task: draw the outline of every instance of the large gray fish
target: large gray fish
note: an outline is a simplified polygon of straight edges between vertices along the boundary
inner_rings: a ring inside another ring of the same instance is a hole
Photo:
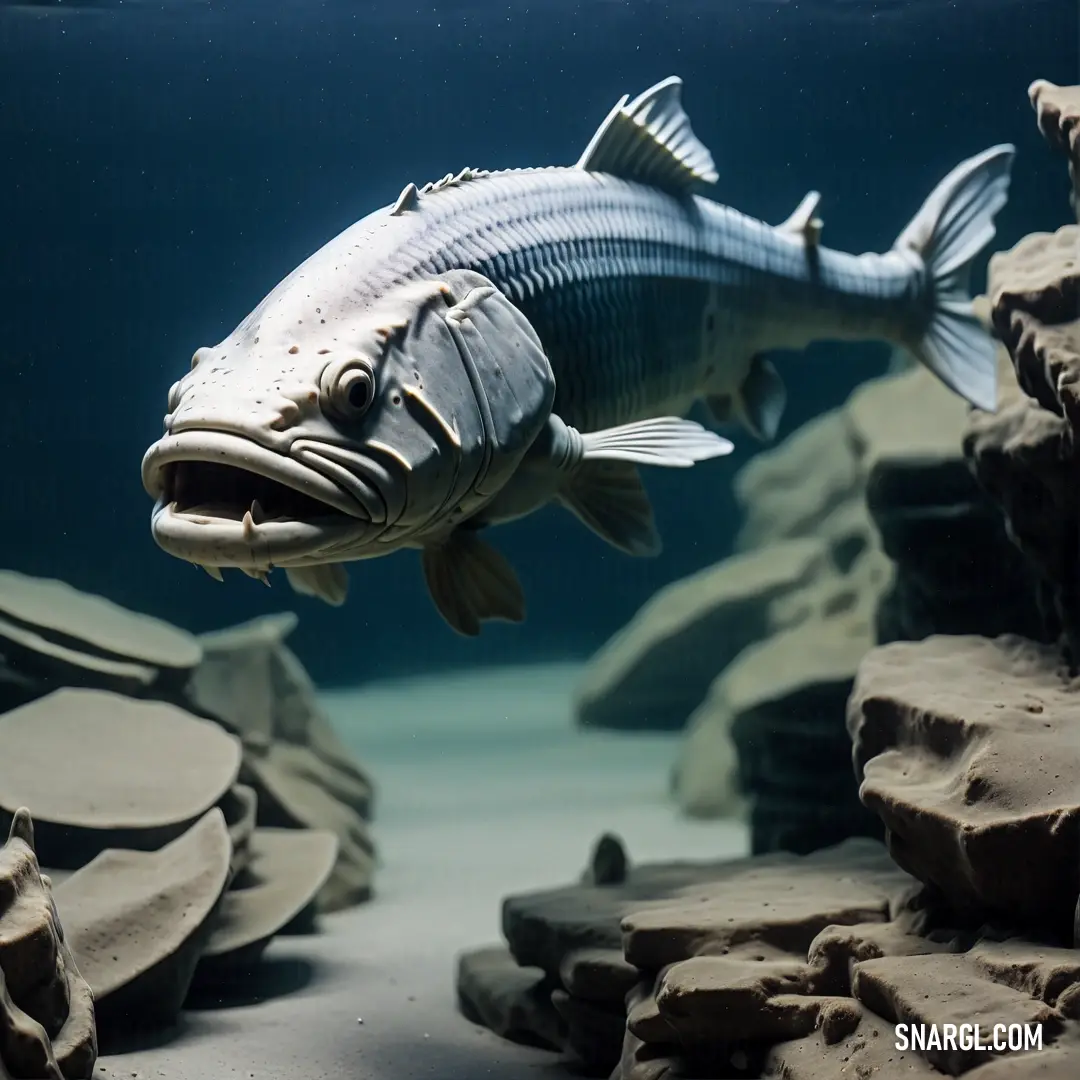
[[[164,551],[219,573],[232,566],[262,580],[273,567],[284,568],[294,589],[340,605],[347,591],[346,562],[416,547],[434,604],[456,631],[475,635],[485,619],[522,620],[526,604],[514,571],[479,531],[554,502],[565,506],[608,543],[633,555],[654,554],[661,544],[637,466],[683,467],[730,452],[731,442],[683,417],[700,399],[718,422],[736,420],[762,440],[774,436],[785,404],[785,388],[765,353],[822,339],[883,340],[908,350],[957,393],[984,410],[996,407],[996,350],[970,306],[968,267],[994,235],[994,216],[1006,201],[1014,147],[998,145],[964,162],[943,179],[887,253],[855,256],[821,247],[815,191],[778,227],[750,218],[697,193],[718,179],[711,155],[695,136],[680,101],[681,80],[670,78],[611,110],[576,166],[456,174],[419,189],[409,183],[395,203],[365,217],[318,250],[282,281],[222,343],[196,351],[190,371],[170,389],[164,435],[144,455],[142,481],[155,502],[151,532]]]

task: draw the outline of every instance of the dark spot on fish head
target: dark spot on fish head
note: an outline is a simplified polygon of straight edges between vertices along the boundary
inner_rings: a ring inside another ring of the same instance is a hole
[[[318,355],[325,355],[329,353],[330,351],[331,350],[325,348],[318,351]]]
[[[314,391],[310,391],[307,396],[308,403],[314,404],[317,402],[318,394]]]
[[[293,345],[288,351],[290,355],[294,355],[298,353],[299,349],[297,345]]]

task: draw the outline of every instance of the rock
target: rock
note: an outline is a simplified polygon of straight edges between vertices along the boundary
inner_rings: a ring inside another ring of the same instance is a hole
[[[559,981],[568,993],[576,999],[590,1002],[609,1007],[617,1006],[621,1012],[626,996],[640,978],[638,970],[624,959],[621,948],[584,948],[564,954],[559,967]]]
[[[245,748],[240,778],[257,792],[257,825],[270,828],[326,830],[337,836],[337,862],[318,895],[318,909],[332,912],[370,898],[376,850],[368,829],[374,798],[372,780],[341,743],[323,711],[310,677],[283,640],[296,626],[296,616],[283,612],[199,637],[204,656],[186,691],[193,708],[215,719],[239,736]]]
[[[813,580],[827,565],[826,551],[820,541],[803,539],[736,556],[662,589],[593,658],[575,694],[575,713],[581,725],[621,729],[675,730],[681,727],[705,694],[711,681],[743,648],[771,632],[770,604],[778,597]]]
[[[173,1024],[189,989],[198,960],[214,929],[214,919],[229,880],[231,849],[228,831],[220,809],[210,809],[190,829],[158,851],[106,850],[55,888],[56,905],[65,926],[68,944],[93,992],[103,1049],[130,1036],[134,1030]]]
[[[503,926],[513,959],[521,966],[516,977],[507,970],[505,950],[498,950],[499,980],[509,986],[515,977],[533,996],[546,992],[565,1023],[558,1046],[594,1071],[610,1072],[622,1056],[633,1076],[649,1074],[650,1062],[702,1063],[718,1055],[730,1066],[730,1053],[748,1041],[810,1033],[821,1022],[841,1031],[854,1010],[843,986],[824,993],[815,983],[815,969],[806,959],[815,939],[826,927],[887,921],[901,908],[914,883],[892,864],[879,842],[855,840],[804,858],[781,853],[720,863],[637,864],[630,868],[623,884],[603,886],[588,883],[507,898],[503,907]],[[615,1019],[625,1023],[625,1036],[616,1039]]]
[[[110,847],[152,850],[181,835],[227,793],[238,776],[241,755],[239,742],[216,725],[163,702],[132,699],[99,689],[60,689],[0,716],[0,820],[8,821],[19,806],[30,806],[36,818],[37,851],[44,866],[73,870]]]
[[[1075,432],[1080,414],[1080,276],[1080,225],[1067,225],[1052,233],[1033,233],[1023,238],[1010,250],[996,253],[990,261],[988,289],[994,328],[1013,359],[1020,387],[1044,407],[1066,417]]]
[[[934,382],[932,375],[919,367],[898,380],[887,395],[883,386],[868,384],[854,394],[849,407],[853,423],[866,439],[866,504],[880,538],[881,546],[897,568],[880,600],[875,633],[877,641],[916,640],[934,633],[1019,633],[1040,636],[1043,626],[1028,568],[1009,539],[998,506],[982,491],[965,460],[964,437],[969,411],[964,401]]]
[[[585,1071],[606,1077],[610,1072],[610,1063],[619,1059],[626,1030],[626,1022],[621,1001],[618,1009],[605,1009],[588,1000],[573,996],[560,988],[550,991],[551,1003],[564,1025],[563,1051],[578,1071]]]
[[[258,959],[273,936],[302,915],[315,901],[316,896],[332,872],[337,852],[337,839],[334,833],[317,830],[289,830],[258,828],[250,835],[248,860],[241,873],[231,881],[209,938],[202,950],[196,974],[196,983],[210,983],[218,991],[222,982],[242,969],[246,972]]]
[[[774,1080],[832,1080],[848,1076],[881,1080],[939,1080],[942,1074],[912,1049],[898,1050],[892,1025],[853,1001],[860,1018],[853,1035],[842,1039],[832,1038],[832,1031],[824,1027],[801,1038],[782,1042],[772,1048],[767,1056],[762,1076]]]
[[[892,1080],[965,1074],[998,1078],[1074,1076],[1080,1063],[1080,952],[1002,933],[953,927],[951,912],[890,860],[880,842],[851,840],[802,858],[779,853],[712,864],[646,864],[634,866],[623,885],[603,888],[586,883],[506,899],[502,917],[510,951],[497,947],[484,951],[491,970],[480,979],[490,995],[496,984],[517,990],[513,1038],[554,1046],[595,1074],[618,1080],[668,1080],[698,1076],[763,1076],[786,1080],[826,1080],[847,1075]],[[995,1024],[1038,1025],[1043,1048],[1020,1052],[973,1043],[974,1024],[983,1043],[993,1038]],[[547,994],[564,1025],[553,1035]],[[491,1025],[506,1028],[507,1006],[496,1011]]]
[[[365,901],[371,897],[375,862],[375,848],[365,821],[353,806],[337,798],[333,788],[334,770],[306,748],[275,741],[261,750],[248,746],[242,776],[259,791],[258,824],[263,827],[324,830],[334,833],[338,842],[337,858],[332,873],[317,897],[320,912],[331,912]]]
[[[815,936],[826,926],[888,920],[913,887],[911,879],[893,864],[878,841],[853,839],[803,857],[772,855],[743,859],[718,867],[691,886],[635,906],[620,920],[624,959],[639,968],[650,972],[700,955],[724,955],[752,941],[769,952],[777,950],[805,957]]]
[[[1029,98],[1037,113],[1037,122],[1042,133],[1052,145],[1066,154],[1069,160],[1069,174],[1073,187],[1070,202],[1080,222],[1080,86],[1058,86],[1040,78],[1032,83],[1029,89]]]
[[[0,850],[0,1075],[16,1078],[33,1077],[42,1080],[91,1080],[98,1052],[93,995],[70,950],[53,898],[49,879],[41,874],[34,849],[34,831],[29,811],[20,807],[13,816],[8,841]]]
[[[863,485],[874,467],[882,460],[913,456],[922,459],[955,458],[968,411],[966,402],[941,384],[939,380],[921,365],[912,365],[901,372],[866,381],[853,391],[843,409],[855,443],[858,448]]]
[[[1024,993],[986,978],[978,978],[969,957],[961,954],[938,954],[926,956],[883,957],[859,962],[855,967],[852,980],[852,992],[857,999],[876,1014],[895,1024],[935,1026],[940,1030],[946,1025],[974,1024],[991,1033],[996,1024],[1041,1026],[1044,1043],[1050,1043],[1064,1028],[1064,1019],[1050,1007]],[[971,1047],[929,1046],[922,1052],[927,1060],[943,1072],[958,1075],[989,1059],[990,1051]]]
[[[675,793],[681,808],[692,816],[709,817],[730,810],[732,788],[737,787],[750,801],[752,851],[788,850],[803,854],[853,835],[880,835],[880,823],[861,806],[850,762],[850,744],[842,717],[860,659],[873,644],[876,601],[890,575],[889,561],[873,548],[864,554],[850,573],[827,578],[798,594],[804,611],[791,627],[745,649],[714,683],[704,704],[693,714],[676,769]],[[738,783],[734,786],[727,776],[737,768]]]
[[[1071,432],[1065,418],[1043,408],[1019,389],[1011,362],[1005,352],[998,412],[991,414],[973,411],[963,444],[966,457],[981,487],[998,505],[1006,519],[1009,537],[1032,567],[1034,596],[1042,621],[1042,632],[1035,636],[1047,639],[1055,638],[1068,626],[1080,628],[1080,600],[1072,583],[1077,558],[1075,537],[1080,515],[1074,481],[1076,465]]]
[[[620,884],[624,881],[629,870],[629,860],[622,841],[613,833],[603,833],[594,845],[583,880],[599,886]]]
[[[825,413],[804,424],[781,443],[756,455],[737,474],[734,484],[736,499],[745,517],[735,543],[737,551],[753,551],[782,540],[822,536],[832,531],[827,527],[828,519],[861,501],[863,476],[860,462],[861,448],[843,410],[837,409]]]
[[[1035,1053],[1012,1054],[1008,1056],[996,1058],[970,1071],[966,1076],[967,1080],[1075,1080],[1080,1059],[1080,1041],[1070,1035],[1061,1038],[1051,1047]]]
[[[257,809],[257,794],[254,789],[246,785],[235,784],[219,802],[229,833],[232,851],[231,862],[231,872],[234,880],[245,870],[251,860],[251,838],[256,827]]]
[[[518,966],[504,945],[496,945],[465,952],[459,956],[456,980],[459,1007],[467,1018],[512,1041],[554,1050],[561,1049],[565,1032],[560,1017],[551,1002],[551,989],[542,971]]]
[[[17,837],[0,853],[0,1076],[88,1077],[96,1051],[93,1007],[103,1043],[119,1050],[138,1030],[173,1026],[183,1005],[197,994],[259,972],[258,957],[274,934],[311,931],[317,907],[337,908],[370,895],[374,851],[366,828],[373,797],[371,780],[338,740],[299,661],[283,643],[296,617],[273,617],[199,639],[58,583],[0,571],[0,822],[21,830],[24,803],[37,815],[36,851],[47,871],[36,886],[37,858]],[[57,945],[37,914],[52,887],[68,933]],[[4,870],[21,858],[11,911],[5,910]],[[57,974],[52,981],[25,966],[31,961]]]
[[[907,871],[938,889],[957,910],[978,918],[991,915],[1062,941],[1071,942],[1080,875],[1080,728],[1076,694],[1080,684],[1068,674],[1056,649],[1011,636],[995,638],[937,636],[918,643],[895,643],[871,651],[861,665],[847,711],[863,801],[885,821],[890,853]]]
[[[1009,353],[1016,374],[1002,380],[1001,409],[994,415],[974,413],[963,446],[979,483],[1004,512],[1011,538],[1033,568],[1045,631],[1028,635],[1045,639],[1063,633],[1074,657],[1080,656],[1080,575],[1076,537],[1080,524],[1080,509],[1075,490],[1077,431],[1080,407],[1076,386],[1080,373],[1080,226],[1068,226],[1053,234],[1037,233],[1024,238],[1012,250],[996,254],[990,261],[989,286],[994,326]]]
[[[11,570],[0,570],[0,649],[9,665],[42,694],[61,686],[91,687],[114,690],[133,695],[168,696],[179,691],[201,658],[201,649],[195,637],[159,620],[127,610],[103,598],[79,591],[61,581],[28,576]]]

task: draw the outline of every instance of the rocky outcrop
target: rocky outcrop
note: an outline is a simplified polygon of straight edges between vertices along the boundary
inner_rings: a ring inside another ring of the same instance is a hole
[[[874,650],[864,660],[847,712],[863,802],[883,818],[890,852],[899,865],[939,891],[957,912],[1002,919],[1011,925],[1041,927],[1059,939],[1071,938],[1080,882],[1080,683],[1069,674],[1057,649],[1009,635],[994,639],[965,636],[930,638],[918,643],[896,643]]]
[[[0,572],[0,826],[12,826],[13,837],[0,860],[20,860],[19,880],[39,898],[15,906],[27,919],[43,904],[36,859],[64,930],[73,994],[80,984],[93,996],[98,1038],[106,1051],[123,1048],[136,1031],[173,1027],[181,1008],[210,996],[216,1001],[259,973],[260,955],[274,935],[314,929],[316,911],[335,910],[368,898],[371,891],[374,849],[368,830],[374,789],[322,712],[309,676],[283,640],[295,625],[295,615],[272,616],[233,629],[195,637],[59,583]],[[34,970],[8,967],[3,909],[0,908],[0,968],[17,1009],[7,1016],[9,1036],[37,1062],[30,1071],[10,1065],[0,1030],[0,1076],[50,1077],[49,1052],[71,1080],[87,1056],[59,1012],[39,1015],[25,1001],[21,986],[49,987],[51,969],[63,972],[67,956],[41,948],[11,952]],[[35,814],[35,855],[21,838],[24,805]],[[60,1009],[61,990],[49,990],[47,1005]]]
[[[188,685],[187,702],[201,713],[212,717],[238,736],[244,750],[240,778],[257,793],[257,822],[260,827],[328,831],[337,836],[336,861],[317,898],[320,910],[335,911],[370,898],[376,850],[367,824],[373,812],[374,786],[369,776],[344,747],[320,705],[314,684],[285,640],[296,624],[296,616],[286,612],[199,637],[204,656]]]
[[[975,476],[1003,513],[1013,542],[1031,567],[1045,631],[1039,636],[1051,638],[1063,633],[1074,656],[1080,656],[1080,508],[1075,481],[1078,465],[1076,449],[1080,404],[1075,387],[1080,375],[1080,226],[1067,226],[1052,234],[1034,234],[990,260],[989,289],[994,324],[1011,361],[1003,367],[1001,403],[997,414],[974,413],[964,440],[964,449]]]
[[[1045,80],[1037,80],[1029,87],[1029,97],[1037,114],[1037,122],[1042,133],[1051,144],[1068,156],[1069,174],[1072,184],[1071,204],[1080,223],[1080,86],[1058,86]]]
[[[632,622],[620,632],[593,658],[576,692],[575,708],[579,722],[586,727],[679,730],[705,694],[714,677],[749,645],[769,635],[784,623],[784,609],[773,610],[774,603],[813,583],[826,569],[829,555],[823,542],[801,537],[760,550],[741,554],[664,588],[651,599]]]
[[[180,690],[203,656],[195,637],[162,621],[130,611],[98,596],[81,592],[58,580],[32,577],[12,570],[0,570],[0,672],[0,709],[8,708],[61,687],[85,687],[112,690],[134,696],[168,696]]]
[[[889,578],[888,560],[877,550],[867,551],[847,575],[833,574],[799,595],[807,607],[803,619],[744,650],[714,683],[705,702],[692,715],[675,770],[674,789],[681,808],[692,816],[713,817],[729,811],[732,790],[747,793],[753,851],[785,850],[804,853],[852,835],[881,835],[880,821],[860,805],[850,763],[850,746],[842,718],[857,664],[872,643],[878,598]]]
[[[51,880],[41,873],[35,852],[33,824],[28,811],[21,806],[12,817],[9,838],[0,849],[0,1075],[18,1080],[91,1080],[98,1052],[93,993],[74,958],[53,898]]]
[[[657,864],[632,867],[623,881],[606,886],[585,883],[507,898],[503,911],[504,944],[461,956],[457,990],[467,1013],[517,1041],[550,1047],[593,1075],[629,1080],[666,1076],[834,1077],[855,1066],[855,1074],[891,1078],[970,1074],[1037,1057],[1041,1069],[1077,1064],[1080,1047],[1080,951],[957,921],[871,840],[852,840],[802,858],[779,853],[720,864]],[[1041,1035],[1042,1049],[1027,1055],[955,1040],[945,1046],[909,1026],[980,1025],[989,1040],[994,1024],[1023,1025]]]

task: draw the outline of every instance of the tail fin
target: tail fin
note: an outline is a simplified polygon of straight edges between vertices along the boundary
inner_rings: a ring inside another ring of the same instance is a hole
[[[961,163],[940,182],[894,244],[894,250],[916,254],[926,264],[932,301],[931,320],[919,342],[907,344],[917,359],[937,375],[949,387],[981,410],[997,411],[997,361],[995,344],[972,308],[970,289],[970,265],[995,235],[994,217],[1006,202],[1015,146],[1001,143]]]

